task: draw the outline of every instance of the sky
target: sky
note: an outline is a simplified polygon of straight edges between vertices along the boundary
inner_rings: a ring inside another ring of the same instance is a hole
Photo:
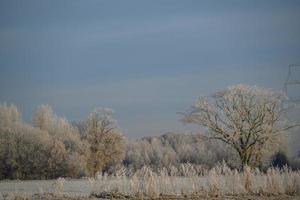
[[[271,1],[215,0],[204,1],[198,0],[153,0],[149,1],[135,0],[109,0],[0,0],[0,102],[13,103],[20,109],[24,120],[29,122],[36,107],[41,104],[49,104],[57,114],[71,120],[84,120],[95,107],[111,107],[119,125],[126,135],[131,138],[162,134],[169,131],[182,132],[190,130],[188,126],[182,124],[178,113],[186,110],[201,96],[209,95],[228,86],[242,83],[279,90],[283,90],[283,85],[288,72],[288,64],[300,64],[300,0]]]

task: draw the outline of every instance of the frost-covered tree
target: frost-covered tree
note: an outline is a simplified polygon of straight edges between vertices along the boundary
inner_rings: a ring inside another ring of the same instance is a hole
[[[82,144],[79,133],[76,127],[72,126],[73,125],[68,122],[68,120],[62,117],[57,116],[49,105],[42,105],[37,108],[37,109],[33,117],[33,122],[34,126],[39,128],[44,131],[47,131],[50,135],[59,140],[63,142],[66,148],[67,149],[73,151],[85,151],[82,149],[85,144]]]
[[[33,116],[33,117],[32,121],[34,126],[40,128],[41,130],[45,130],[49,131],[50,130],[53,123],[56,118],[50,105],[42,105],[38,106]]]
[[[97,108],[90,114],[87,120],[86,131],[86,138],[90,145],[90,154],[88,160],[88,166],[90,173],[93,177],[97,172],[101,172],[111,165],[122,161],[124,157],[125,151],[125,139],[123,135],[117,126],[115,121],[112,117],[112,110],[105,108]]]
[[[37,109],[33,117],[33,125],[41,130],[46,132],[50,135],[52,139],[51,144],[53,147],[49,155],[49,166],[52,166],[49,174],[56,176],[63,174],[66,176],[77,177],[86,174],[86,157],[88,153],[88,144],[84,141],[81,140],[78,130],[67,121],[67,119],[57,116],[49,105],[40,105]],[[76,161],[74,164],[74,159]]]
[[[0,104],[0,127],[11,127],[21,122],[21,113],[20,113],[15,105],[12,105],[8,106],[8,105],[4,103],[5,104]]]
[[[122,162],[124,156],[125,144],[125,139],[112,118],[110,110],[105,109],[99,109],[92,113],[79,131],[78,126],[73,126],[64,118],[57,116],[49,105],[42,105],[38,107],[33,117],[33,125],[24,123],[21,118],[21,114],[14,105],[7,106],[6,104],[0,104],[0,179],[8,178],[11,179],[42,179],[55,178],[63,176],[70,177],[80,177],[88,175],[88,165],[92,175],[116,163]],[[80,131],[85,131],[81,138],[79,134]]]
[[[1,127],[0,130],[0,179],[4,178],[15,179],[39,179],[46,178],[47,163],[48,158],[47,153],[50,149],[50,137],[44,132],[27,125],[22,125],[20,124],[13,127],[5,128]]]
[[[171,166],[178,166],[181,164],[186,164],[201,165],[204,167],[212,167],[218,162],[225,160],[229,160],[229,153],[223,151],[223,145],[216,141],[205,140],[202,134],[180,133],[175,133],[171,132],[165,134],[161,136],[147,137],[142,138],[135,141],[131,141],[127,146],[126,156],[123,163],[128,167],[136,170],[141,168],[146,165],[154,169],[163,168],[167,168]]]
[[[47,153],[50,149],[50,137],[46,132],[42,131],[22,122],[20,113],[14,105],[8,106],[4,104],[0,106],[0,175],[0,179],[5,178],[15,179],[16,178],[21,179],[46,178],[47,160],[48,158]]]
[[[261,88],[254,86],[240,85],[236,85],[207,97],[201,97],[189,110],[184,113],[183,121],[187,123],[191,123],[199,125],[206,128],[209,134],[208,138],[219,140],[225,143],[235,150],[240,160],[242,166],[249,165],[256,166],[261,164],[263,156],[268,152],[276,150],[275,146],[280,143],[283,133],[295,126],[285,122],[284,115],[285,111],[282,107],[282,101],[286,99],[284,94],[272,91],[268,89]]]

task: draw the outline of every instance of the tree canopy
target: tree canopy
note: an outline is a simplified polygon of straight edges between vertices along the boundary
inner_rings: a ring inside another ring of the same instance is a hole
[[[241,166],[249,165],[252,166],[259,166],[265,153],[274,150],[276,145],[280,144],[282,140],[282,134],[296,125],[294,125],[286,121],[284,116],[286,109],[282,108],[282,102],[287,98],[284,94],[267,89],[254,86],[240,85],[236,85],[207,97],[200,97],[195,104],[183,114],[183,121],[187,123],[192,123],[207,128],[209,134],[208,138],[219,140],[225,143],[235,150],[239,157]]]

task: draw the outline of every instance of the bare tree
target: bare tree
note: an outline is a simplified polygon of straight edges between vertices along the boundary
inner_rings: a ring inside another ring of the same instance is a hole
[[[100,172],[111,165],[122,161],[124,157],[125,153],[125,140],[123,135],[119,129],[117,128],[115,120],[112,117],[112,110],[105,108],[99,108],[92,112],[87,121],[86,137],[90,145],[90,155],[88,161],[88,167],[91,175],[94,176],[98,172]]]
[[[201,126],[207,128],[209,134],[208,138],[222,141],[234,149],[239,157],[242,167],[246,165],[257,166],[261,164],[262,158],[265,152],[274,149],[275,145],[280,143],[282,133],[295,126],[284,119],[284,114],[286,110],[282,108],[282,101],[286,98],[284,94],[275,92],[270,90],[254,86],[238,85],[216,93],[208,97],[200,97],[198,101],[189,110],[184,113],[183,121],[187,123],[193,123]]]

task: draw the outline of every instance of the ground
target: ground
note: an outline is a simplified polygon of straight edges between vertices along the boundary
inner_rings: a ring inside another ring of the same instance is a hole
[[[217,195],[211,196],[200,193],[196,195],[192,196],[182,196],[162,195],[156,198],[146,198],[140,195],[141,196],[130,197],[117,192],[109,192],[111,193],[103,192],[93,194],[91,187],[91,183],[86,179],[80,179],[78,180],[67,180],[64,184],[63,191],[56,191],[55,189],[57,185],[55,180],[46,180],[24,181],[0,181],[0,200],[58,200],[62,199],[67,200],[84,200],[117,199],[125,199],[142,200],[140,199],[149,200],[186,200],[184,199],[199,200],[242,200],[246,199],[247,200],[280,200],[284,199],[291,200],[300,200],[300,196],[286,195],[275,195],[271,196],[263,195],[239,195],[231,196],[225,195],[219,196]]]
[[[285,195],[273,196],[257,196],[253,195],[255,196],[235,196],[205,197],[194,197],[190,198],[184,197],[174,197],[168,196],[170,197],[149,198],[129,198],[127,199],[138,200],[189,200],[284,200],[300,200],[300,196],[289,196]],[[99,198],[91,197],[73,197],[63,196],[43,195],[35,195],[31,197],[14,196],[13,198],[9,197],[6,199],[15,200],[100,200]],[[109,199],[117,199],[115,198],[106,198]]]

